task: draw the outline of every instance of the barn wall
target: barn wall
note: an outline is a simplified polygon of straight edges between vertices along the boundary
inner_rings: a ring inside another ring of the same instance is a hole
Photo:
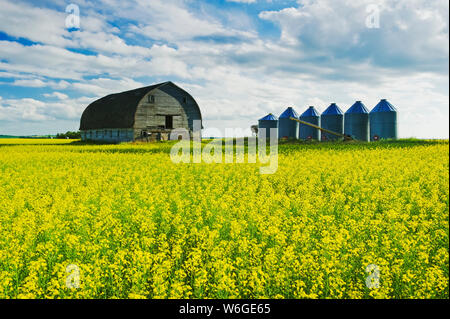
[[[191,137],[194,129],[193,120],[201,120],[201,114],[197,104],[193,98],[184,90],[169,82],[156,87],[150,88],[146,92],[134,91],[131,92],[140,93],[139,97],[131,96],[129,92],[125,92],[127,98],[133,100],[133,105],[138,104],[136,108],[129,108],[132,114],[132,127],[120,129],[116,128],[104,128],[112,116],[116,119],[110,123],[118,123],[117,127],[124,127],[120,121],[122,117],[117,117],[117,112],[110,112],[110,109],[105,108],[104,120],[95,124],[102,129],[92,130],[81,130],[83,140],[99,141],[109,143],[136,141],[168,140],[172,130],[181,128],[190,131]],[[128,102],[120,100],[116,97],[111,101],[122,101],[115,106],[120,108],[129,106]],[[172,116],[172,127],[166,127],[166,116]],[[101,103],[111,103],[110,99]]]
[[[100,129],[98,130],[93,130],[81,131],[82,139],[84,141],[89,141],[108,142],[112,143],[127,142],[133,141],[133,129]]]
[[[186,128],[193,132],[193,120],[201,120],[201,115],[198,108],[197,104],[193,98],[183,90],[173,85],[169,84],[160,88],[160,90],[169,95],[174,97],[183,108],[185,113],[188,126],[180,126],[180,128]]]
[[[165,129],[165,115],[173,115],[173,127],[181,127],[188,128],[187,116],[183,106],[175,98],[160,90],[156,89],[147,94],[140,103],[137,109],[135,117],[135,124],[134,126],[136,130],[149,129],[153,130],[160,129]],[[149,96],[154,96],[154,103],[149,101]]]
[[[184,128],[193,131],[193,120],[201,120],[201,116],[198,110],[197,105],[193,98],[188,94],[182,90],[172,85],[167,85],[151,91],[141,101],[137,109],[135,117],[135,137],[139,138],[143,130],[147,130],[151,132],[169,133],[171,130],[165,128],[165,116],[169,115],[173,116],[173,128]],[[149,96],[154,96],[154,102],[151,102]]]

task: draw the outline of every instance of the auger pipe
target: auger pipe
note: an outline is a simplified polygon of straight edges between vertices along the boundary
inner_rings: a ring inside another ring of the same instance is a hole
[[[336,136],[343,137],[345,141],[346,140],[348,141],[355,140],[349,135],[339,133],[326,129],[320,127],[316,125],[291,117],[289,118],[302,124],[307,125],[320,130],[322,131]]]

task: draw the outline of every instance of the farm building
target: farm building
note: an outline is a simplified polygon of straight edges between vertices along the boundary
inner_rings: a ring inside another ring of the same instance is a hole
[[[203,121],[199,106],[193,97],[186,91],[171,82],[165,82],[154,85],[120,93],[108,95],[92,103],[86,108],[81,117],[80,130],[83,140],[90,140],[115,143],[119,142],[161,140],[169,140],[172,129],[186,129],[192,138],[194,127],[194,120]]]

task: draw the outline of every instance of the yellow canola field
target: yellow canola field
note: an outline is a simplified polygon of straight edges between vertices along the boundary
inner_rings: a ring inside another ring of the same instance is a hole
[[[258,164],[173,164],[169,155],[171,143],[159,143],[144,145],[86,145],[64,141],[47,141],[21,144],[21,140],[0,140],[0,298],[449,298],[449,141],[420,143],[342,144],[280,145],[278,171],[272,175],[260,175]],[[366,272],[368,265],[375,265],[378,273]]]

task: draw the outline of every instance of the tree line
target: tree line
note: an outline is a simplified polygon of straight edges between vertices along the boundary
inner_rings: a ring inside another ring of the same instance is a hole
[[[79,131],[75,132],[67,131],[69,132],[63,133],[58,133],[56,136],[57,139],[81,139],[81,133]]]

